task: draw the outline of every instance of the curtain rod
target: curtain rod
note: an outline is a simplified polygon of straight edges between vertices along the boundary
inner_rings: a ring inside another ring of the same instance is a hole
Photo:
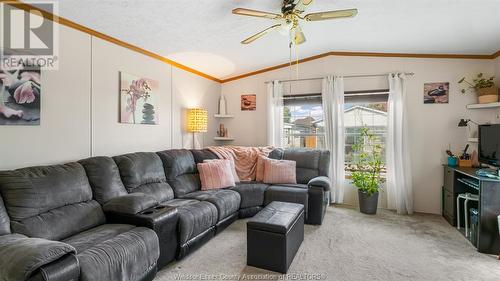
[[[385,74],[357,75],[348,75],[342,77],[344,78],[355,78],[374,77],[378,77],[387,76],[391,73],[387,73]],[[320,80],[324,78],[325,77],[316,77],[312,78],[293,79],[281,80],[277,80],[280,82],[294,82],[303,81]],[[411,76],[415,74],[412,72],[405,72],[404,74],[408,76]],[[275,81],[273,81],[267,81],[264,83],[271,83]]]

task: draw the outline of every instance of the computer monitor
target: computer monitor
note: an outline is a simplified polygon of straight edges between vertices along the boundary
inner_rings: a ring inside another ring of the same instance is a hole
[[[479,161],[482,163],[493,166],[499,168],[500,166],[500,124],[490,124],[486,125],[479,125],[479,138],[478,143],[479,157]]]

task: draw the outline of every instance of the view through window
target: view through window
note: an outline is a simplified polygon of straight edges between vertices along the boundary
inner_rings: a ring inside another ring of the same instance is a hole
[[[354,157],[352,146],[360,139],[361,128],[366,127],[375,135],[376,142],[382,145],[382,158],[385,162],[385,148],[387,129],[387,90],[373,90],[375,91],[352,92],[346,92],[344,111],[345,137],[345,158],[347,175],[348,173],[358,169],[354,163]],[[320,94],[311,94],[307,95],[284,96],[284,146],[289,147],[320,148],[325,148],[324,117],[322,103]],[[385,173],[385,164],[383,170]]]

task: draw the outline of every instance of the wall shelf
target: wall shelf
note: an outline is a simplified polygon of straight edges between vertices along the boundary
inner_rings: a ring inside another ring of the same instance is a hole
[[[470,104],[465,107],[468,109],[480,109],[495,108],[499,108],[500,106],[500,102],[494,102],[496,103],[479,104]]]
[[[217,118],[232,118],[235,116],[233,115],[229,115],[225,114],[227,115],[214,114],[214,117]]]
[[[230,137],[214,137],[214,140],[217,141],[234,141],[234,138]]]

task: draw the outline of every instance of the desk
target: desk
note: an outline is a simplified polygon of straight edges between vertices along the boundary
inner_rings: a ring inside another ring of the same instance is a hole
[[[500,238],[497,217],[500,213],[500,180],[496,180],[484,177],[480,177],[476,175],[477,168],[455,167],[444,166],[444,183],[442,193],[443,206],[442,211],[442,215],[451,225],[456,226],[457,220],[457,215],[460,215],[462,235],[463,234],[464,220],[463,208],[460,209],[460,214],[457,214],[456,201],[458,194],[463,193],[479,194],[479,200],[476,206],[470,202],[469,208],[473,207],[477,208],[479,213],[478,234],[478,241],[476,247],[479,252],[498,255],[500,252]]]

